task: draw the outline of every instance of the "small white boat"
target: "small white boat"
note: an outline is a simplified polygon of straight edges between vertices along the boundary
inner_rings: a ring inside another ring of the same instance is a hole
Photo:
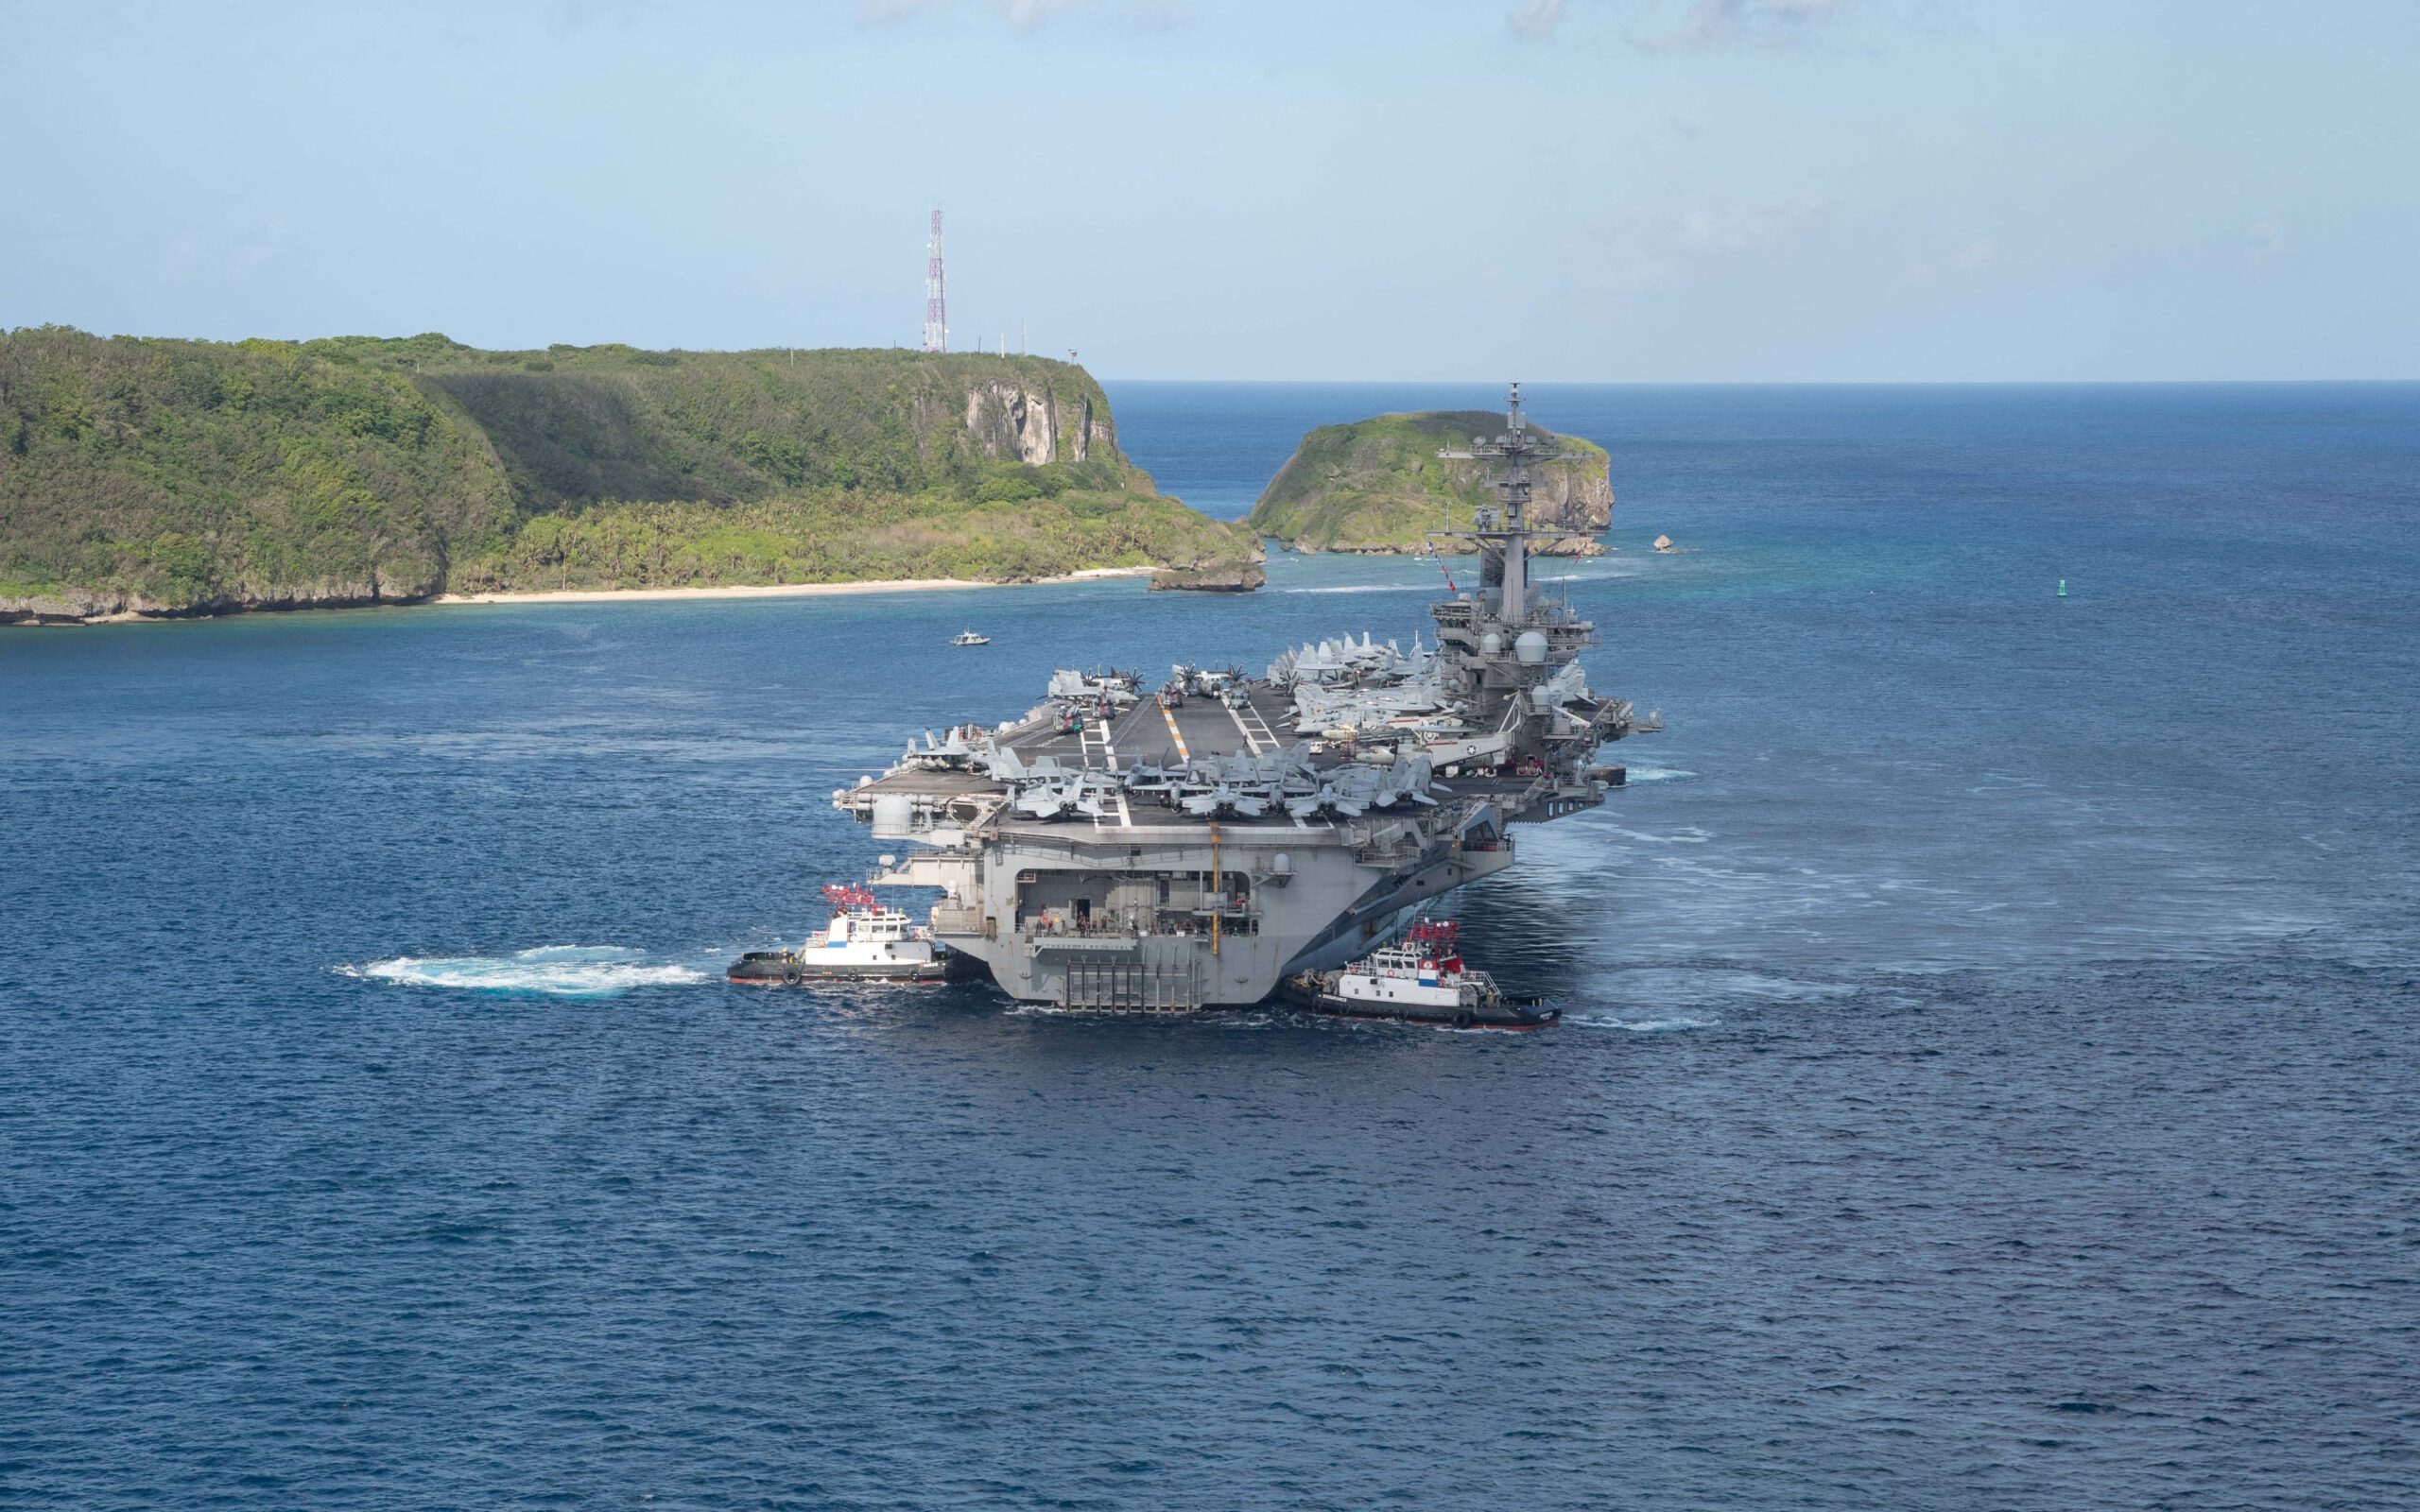
[[[970,628],[963,631],[950,641],[951,646],[969,646],[981,645],[990,644],[990,638],[979,634]]]

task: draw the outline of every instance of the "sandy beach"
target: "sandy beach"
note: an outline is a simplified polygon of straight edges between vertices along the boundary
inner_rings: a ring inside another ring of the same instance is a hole
[[[432,601],[439,605],[573,603],[657,600],[726,599],[825,595],[1030,586],[950,578],[923,578],[827,583],[611,590],[568,590],[441,595]],[[1145,576],[1154,570],[1149,567],[1090,568],[1057,576],[1036,579],[1035,583],[1063,583],[1111,577]]]

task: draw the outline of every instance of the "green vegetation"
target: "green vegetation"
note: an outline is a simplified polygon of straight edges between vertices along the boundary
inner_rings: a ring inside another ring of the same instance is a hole
[[[693,503],[619,503],[531,519],[499,548],[457,561],[448,582],[453,592],[804,583],[934,577],[1018,581],[1088,567],[1129,566],[1236,556],[1251,545],[1233,526],[1207,520],[1170,498],[1072,489],[1029,500],[964,499],[934,494],[793,496],[726,506]]]
[[[1477,411],[1391,414],[1350,424],[1322,426],[1308,433],[1257,501],[1248,522],[1253,529],[1305,551],[1420,552],[1434,532],[1468,528],[1476,508],[1495,502],[1485,463],[1439,457],[1440,450],[1467,449],[1474,437],[1500,432],[1503,416]],[[1562,455],[1533,470],[1532,522],[1541,528],[1570,533],[1546,549],[1583,552],[1606,524],[1612,500],[1605,450],[1577,438],[1559,438],[1533,425],[1532,430],[1559,444]]]
[[[333,361],[283,342],[228,344],[96,338],[68,329],[43,328],[0,335],[0,590],[14,598],[78,589],[184,608],[233,593],[410,596],[434,591],[442,580],[448,541],[499,538],[514,522],[514,504],[490,448],[458,411],[394,369]]]
[[[938,575],[1011,580],[1095,566],[1203,563],[1249,555],[1252,536],[1165,499],[1118,452],[1105,394],[1080,368],[1043,359],[862,351],[655,352],[613,346],[510,352],[468,349],[440,335],[239,343],[111,338],[51,326],[0,334],[0,618],[415,599],[437,592],[811,582]]]

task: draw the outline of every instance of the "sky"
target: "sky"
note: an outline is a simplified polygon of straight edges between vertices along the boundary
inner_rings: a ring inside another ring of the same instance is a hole
[[[154,4],[0,0],[0,323],[221,339],[438,332],[486,348],[621,341],[646,347],[913,346],[920,340],[927,216],[944,210],[952,346],[1071,352],[1106,378],[1792,382],[2420,378],[2420,5],[2409,0],[691,0]]]

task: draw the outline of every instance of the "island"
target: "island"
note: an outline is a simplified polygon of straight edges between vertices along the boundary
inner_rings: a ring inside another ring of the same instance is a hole
[[[1082,368],[1047,358],[881,350],[642,351],[619,344],[498,352],[437,335],[220,342],[95,335],[54,325],[0,333],[0,622],[43,623],[431,601],[437,598],[885,582],[1014,583],[1115,570],[1236,573],[1259,557],[1257,536],[1167,498],[1121,453],[1105,392]]]
[[[1468,528],[1475,509],[1494,500],[1484,462],[1439,457],[1442,450],[1468,450],[1475,436],[1494,437],[1504,425],[1501,414],[1477,411],[1396,413],[1309,431],[1263,492],[1248,519],[1253,529],[1301,552],[1426,554],[1434,532]],[[1532,551],[1573,556],[1602,555],[1606,548],[1595,538],[1608,525],[1613,500],[1608,455],[1601,447],[1575,438],[1555,437],[1533,424],[1531,431],[1553,438],[1562,455],[1534,470],[1530,524],[1540,531],[1563,532],[1534,543]]]

